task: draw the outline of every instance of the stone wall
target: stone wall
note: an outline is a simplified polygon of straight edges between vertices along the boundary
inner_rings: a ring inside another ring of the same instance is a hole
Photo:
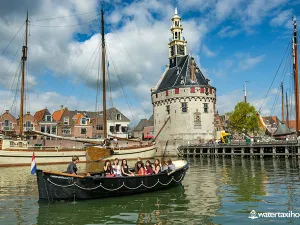
[[[164,124],[168,117],[171,117],[161,132],[156,141],[160,152],[165,152],[170,155],[174,155],[177,154],[177,147],[182,144],[202,142],[215,138],[215,128],[214,124],[215,114],[216,92],[214,87],[194,87],[193,91],[191,87],[179,88],[175,91],[176,88],[161,92],[156,94],[152,94],[152,101],[154,108],[154,136],[156,135]],[[182,112],[182,104],[183,102],[187,103],[187,108],[186,112]],[[204,111],[204,103],[206,103],[208,107],[207,112]],[[207,88],[205,92],[201,94],[201,88]]]

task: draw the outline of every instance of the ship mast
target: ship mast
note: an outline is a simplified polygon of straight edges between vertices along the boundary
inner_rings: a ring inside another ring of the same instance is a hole
[[[22,47],[22,67],[21,84],[21,89],[20,106],[20,110],[19,125],[20,127],[19,134],[21,138],[23,135],[23,122],[24,104],[24,96],[25,78],[25,63],[27,59],[27,53],[28,35],[28,26],[29,22],[28,17],[28,12],[27,10],[26,22],[25,39],[25,46]]]
[[[294,30],[293,41],[292,39],[293,45],[293,61],[294,79],[294,86],[295,98],[296,116],[296,133],[298,137],[299,135],[300,124],[299,103],[299,89],[298,70],[298,55],[297,36],[297,30],[296,17],[294,16],[293,20]]]
[[[287,126],[289,129],[289,117],[288,104],[288,95],[286,90],[286,112],[287,110],[286,115],[286,120]]]
[[[105,69],[106,65],[105,60],[105,48],[104,25],[104,11],[103,6],[102,4],[101,15],[101,23],[102,41],[102,73],[103,91],[103,121],[104,139],[108,138],[107,137],[107,128],[106,111],[106,82]]]
[[[280,88],[281,87],[282,101],[282,123],[284,120],[284,93],[283,86],[283,82],[282,80],[281,84]]]

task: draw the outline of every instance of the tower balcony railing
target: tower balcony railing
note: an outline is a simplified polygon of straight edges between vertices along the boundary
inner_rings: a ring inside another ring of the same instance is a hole
[[[183,37],[172,38],[174,37],[170,38],[169,39],[170,42],[176,40],[180,40],[185,41],[185,38]]]

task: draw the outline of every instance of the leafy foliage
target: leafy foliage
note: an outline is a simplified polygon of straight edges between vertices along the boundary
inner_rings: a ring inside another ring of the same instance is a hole
[[[233,132],[249,134],[257,135],[259,132],[261,128],[260,127],[259,120],[255,108],[248,103],[244,102],[239,102],[235,107],[229,118],[229,127],[232,133]]]

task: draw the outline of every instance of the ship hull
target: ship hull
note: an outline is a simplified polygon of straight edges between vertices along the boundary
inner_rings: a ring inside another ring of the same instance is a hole
[[[59,164],[70,163],[72,156],[77,155],[82,163],[86,161],[86,151],[84,150],[74,151],[76,150],[55,151],[35,150],[29,151],[31,150],[0,150],[0,167],[11,166],[24,166],[31,165],[32,156],[33,152],[35,153],[35,157],[36,163],[39,165],[54,164]]]

